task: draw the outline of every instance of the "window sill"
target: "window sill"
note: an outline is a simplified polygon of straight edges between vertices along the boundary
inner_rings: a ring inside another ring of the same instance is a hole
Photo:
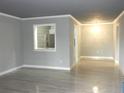
[[[32,51],[41,52],[56,52],[56,49],[35,49]]]

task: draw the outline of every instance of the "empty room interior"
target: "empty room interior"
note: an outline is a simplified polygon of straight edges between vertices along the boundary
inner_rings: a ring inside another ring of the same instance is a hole
[[[0,3],[0,93],[124,93],[124,1],[120,0],[1,0]]]

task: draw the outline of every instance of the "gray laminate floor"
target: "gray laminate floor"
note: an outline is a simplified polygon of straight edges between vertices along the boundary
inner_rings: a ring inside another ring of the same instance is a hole
[[[38,69],[25,68],[18,70],[15,72],[0,77],[0,93],[121,93],[119,92],[120,88],[120,85],[119,74],[116,66],[113,61],[95,61],[87,60],[83,60],[73,68],[71,72],[67,71],[52,70]]]

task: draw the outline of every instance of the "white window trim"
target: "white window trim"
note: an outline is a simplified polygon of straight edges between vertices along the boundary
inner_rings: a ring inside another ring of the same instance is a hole
[[[33,35],[34,41],[34,49],[33,47],[34,51],[45,52],[56,52],[56,24],[54,23],[50,23],[52,24],[34,24],[33,27],[33,33],[34,37]],[[37,45],[38,47],[37,42],[37,27],[39,26],[55,26],[55,48],[38,48]]]

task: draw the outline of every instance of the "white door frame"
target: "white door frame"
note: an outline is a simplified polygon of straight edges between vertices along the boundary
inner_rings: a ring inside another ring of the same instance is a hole
[[[79,59],[78,55],[79,57],[78,52],[78,35],[79,27],[76,25],[74,25],[74,54],[76,63],[77,63]]]

